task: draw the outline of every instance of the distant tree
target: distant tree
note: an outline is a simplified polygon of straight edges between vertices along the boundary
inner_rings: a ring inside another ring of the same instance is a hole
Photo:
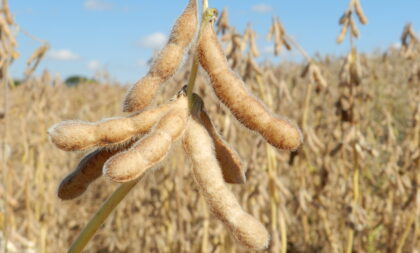
[[[74,75],[69,77],[65,80],[65,84],[68,86],[74,86],[78,85],[82,83],[97,83],[97,81],[95,79],[89,78],[82,76],[76,75]]]
[[[23,80],[15,79],[14,78],[12,86],[16,86],[15,87],[20,85],[24,82],[21,81]]]

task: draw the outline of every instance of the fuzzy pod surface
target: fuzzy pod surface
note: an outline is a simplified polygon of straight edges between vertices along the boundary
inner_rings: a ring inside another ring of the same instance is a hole
[[[90,184],[102,175],[102,170],[103,166],[108,159],[117,153],[126,148],[130,146],[134,141],[130,141],[125,144],[119,145],[117,147],[109,148],[98,148],[84,156],[80,161],[76,168],[62,180],[58,188],[57,194],[60,199],[65,200],[69,200],[78,197],[84,193],[87,189]]]
[[[102,172],[112,180],[118,182],[126,182],[136,179],[148,170],[156,166],[165,159],[174,142],[181,137],[184,132],[188,118],[188,105],[186,97],[182,97],[183,104],[174,108],[161,118],[152,131],[134,144],[130,149],[124,152],[117,154],[109,159],[105,164]]]
[[[212,139],[214,144],[216,157],[219,163],[222,170],[223,175],[225,182],[233,184],[244,184],[246,181],[246,169],[243,164],[237,152],[232,148],[229,145],[220,135],[217,131],[212,122],[209,116],[205,110],[200,113],[200,118],[203,125],[205,127]]]
[[[198,57],[201,65],[209,75],[214,90],[217,96],[230,110],[241,123],[250,129],[258,132],[272,145],[280,149],[291,150],[296,150],[302,142],[302,135],[299,128],[286,119],[276,116],[269,112],[261,102],[247,91],[241,78],[231,70],[225,55],[214,31],[212,23],[204,22],[198,46]]]
[[[149,105],[154,99],[161,84],[165,82],[175,74],[181,63],[186,50],[193,40],[197,32],[198,20],[198,9],[197,0],[190,0],[184,11],[176,21],[173,27],[167,43],[153,63],[147,75],[140,79],[129,91],[125,99],[123,106],[123,111],[128,112],[138,111],[143,109]]]
[[[166,113],[173,107],[182,102],[178,99],[175,100],[156,108],[131,115],[132,116],[105,119],[97,122],[71,121],[65,121],[52,126],[48,131],[51,142],[61,149],[67,151],[73,151],[87,149],[96,146],[105,146],[125,142],[136,136],[144,134],[149,131],[152,126]]]
[[[199,186],[200,191],[203,195],[213,214],[226,225],[229,230],[240,243],[250,249],[259,250],[267,247],[269,240],[269,234],[263,224],[243,210],[236,199],[233,193],[225,185],[221,169],[215,155],[214,151],[213,142],[206,128],[197,120],[193,118],[189,122],[186,132],[183,139],[184,149],[191,159],[193,167],[193,171],[195,180]]]

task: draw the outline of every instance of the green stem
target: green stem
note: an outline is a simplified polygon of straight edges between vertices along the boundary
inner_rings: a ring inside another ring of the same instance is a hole
[[[114,209],[138,182],[140,180],[134,180],[123,184],[118,187],[116,191],[110,196],[89,222],[73,243],[69,249],[68,253],[78,253],[82,251],[95,233]]]
[[[195,85],[195,81],[197,76],[199,64],[198,56],[196,54],[194,57],[190,75],[189,78],[187,89],[187,93],[189,109],[191,112],[193,108],[193,99],[192,94],[193,96],[193,90]]]
[[[194,52],[194,57],[190,75],[187,87],[187,95],[189,107],[189,110],[192,111],[193,105],[193,97],[192,97],[196,79],[198,71],[199,63],[197,52]],[[203,23],[206,22],[210,22],[217,14],[217,10],[208,8],[208,2],[207,0],[203,0],[203,4],[202,19],[200,25],[200,27],[197,38],[197,43],[199,42],[202,31]]]

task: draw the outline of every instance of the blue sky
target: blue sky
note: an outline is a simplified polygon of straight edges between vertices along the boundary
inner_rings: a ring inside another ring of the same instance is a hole
[[[60,0],[10,0],[9,4],[17,23],[21,29],[49,42],[52,48],[38,68],[38,73],[47,68],[52,74],[59,73],[63,79],[75,73],[92,77],[98,70],[107,69],[112,78],[124,83],[131,83],[140,78],[147,70],[146,62],[152,55],[155,49],[155,45],[164,43],[173,23],[185,6],[187,1],[151,0]],[[348,50],[348,44],[336,45],[335,40],[339,31],[338,20],[348,4],[348,0],[325,0],[321,1],[305,0],[291,0],[287,1],[273,0],[249,0],[235,1],[209,0],[210,6],[220,10],[227,6],[229,10],[229,22],[242,33],[248,23],[252,23],[253,27],[257,32],[259,48],[264,52],[268,52],[272,43],[265,40],[273,15],[279,16],[287,32],[297,40],[311,56],[317,52],[339,55]],[[403,26],[408,22],[412,22],[416,31],[420,34],[420,0],[361,0],[365,13],[369,20],[368,26],[360,27],[361,37],[357,44],[359,50],[368,52],[378,49],[384,49],[398,42]],[[22,78],[27,58],[41,44],[19,32],[18,37],[18,50],[21,56],[10,69],[14,78]],[[278,59],[292,59],[297,56],[294,52],[281,55]],[[265,53],[260,58],[272,57],[269,53]]]

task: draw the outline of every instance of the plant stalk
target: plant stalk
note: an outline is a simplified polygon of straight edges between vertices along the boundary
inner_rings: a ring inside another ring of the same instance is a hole
[[[140,179],[134,180],[123,184],[118,187],[116,191],[114,191],[112,195],[106,200],[102,206],[93,217],[78,236],[69,249],[67,253],[80,253],[85,247],[90,240],[105,220],[115,208],[125,197],[130,191],[139,181]]]
[[[208,0],[203,0],[202,3],[202,13],[204,13],[208,7]]]
[[[199,64],[198,56],[196,52],[194,52],[194,57],[192,66],[187,87],[187,95],[189,108],[190,112],[192,112],[193,106],[193,97],[192,97],[195,84],[195,81],[197,76]],[[208,6],[208,2],[207,0],[203,0],[202,13],[202,17],[198,34],[195,48],[197,48],[199,39],[200,40],[201,35],[204,22],[209,22],[213,19],[216,14],[217,16],[217,11],[214,9],[209,9]]]

